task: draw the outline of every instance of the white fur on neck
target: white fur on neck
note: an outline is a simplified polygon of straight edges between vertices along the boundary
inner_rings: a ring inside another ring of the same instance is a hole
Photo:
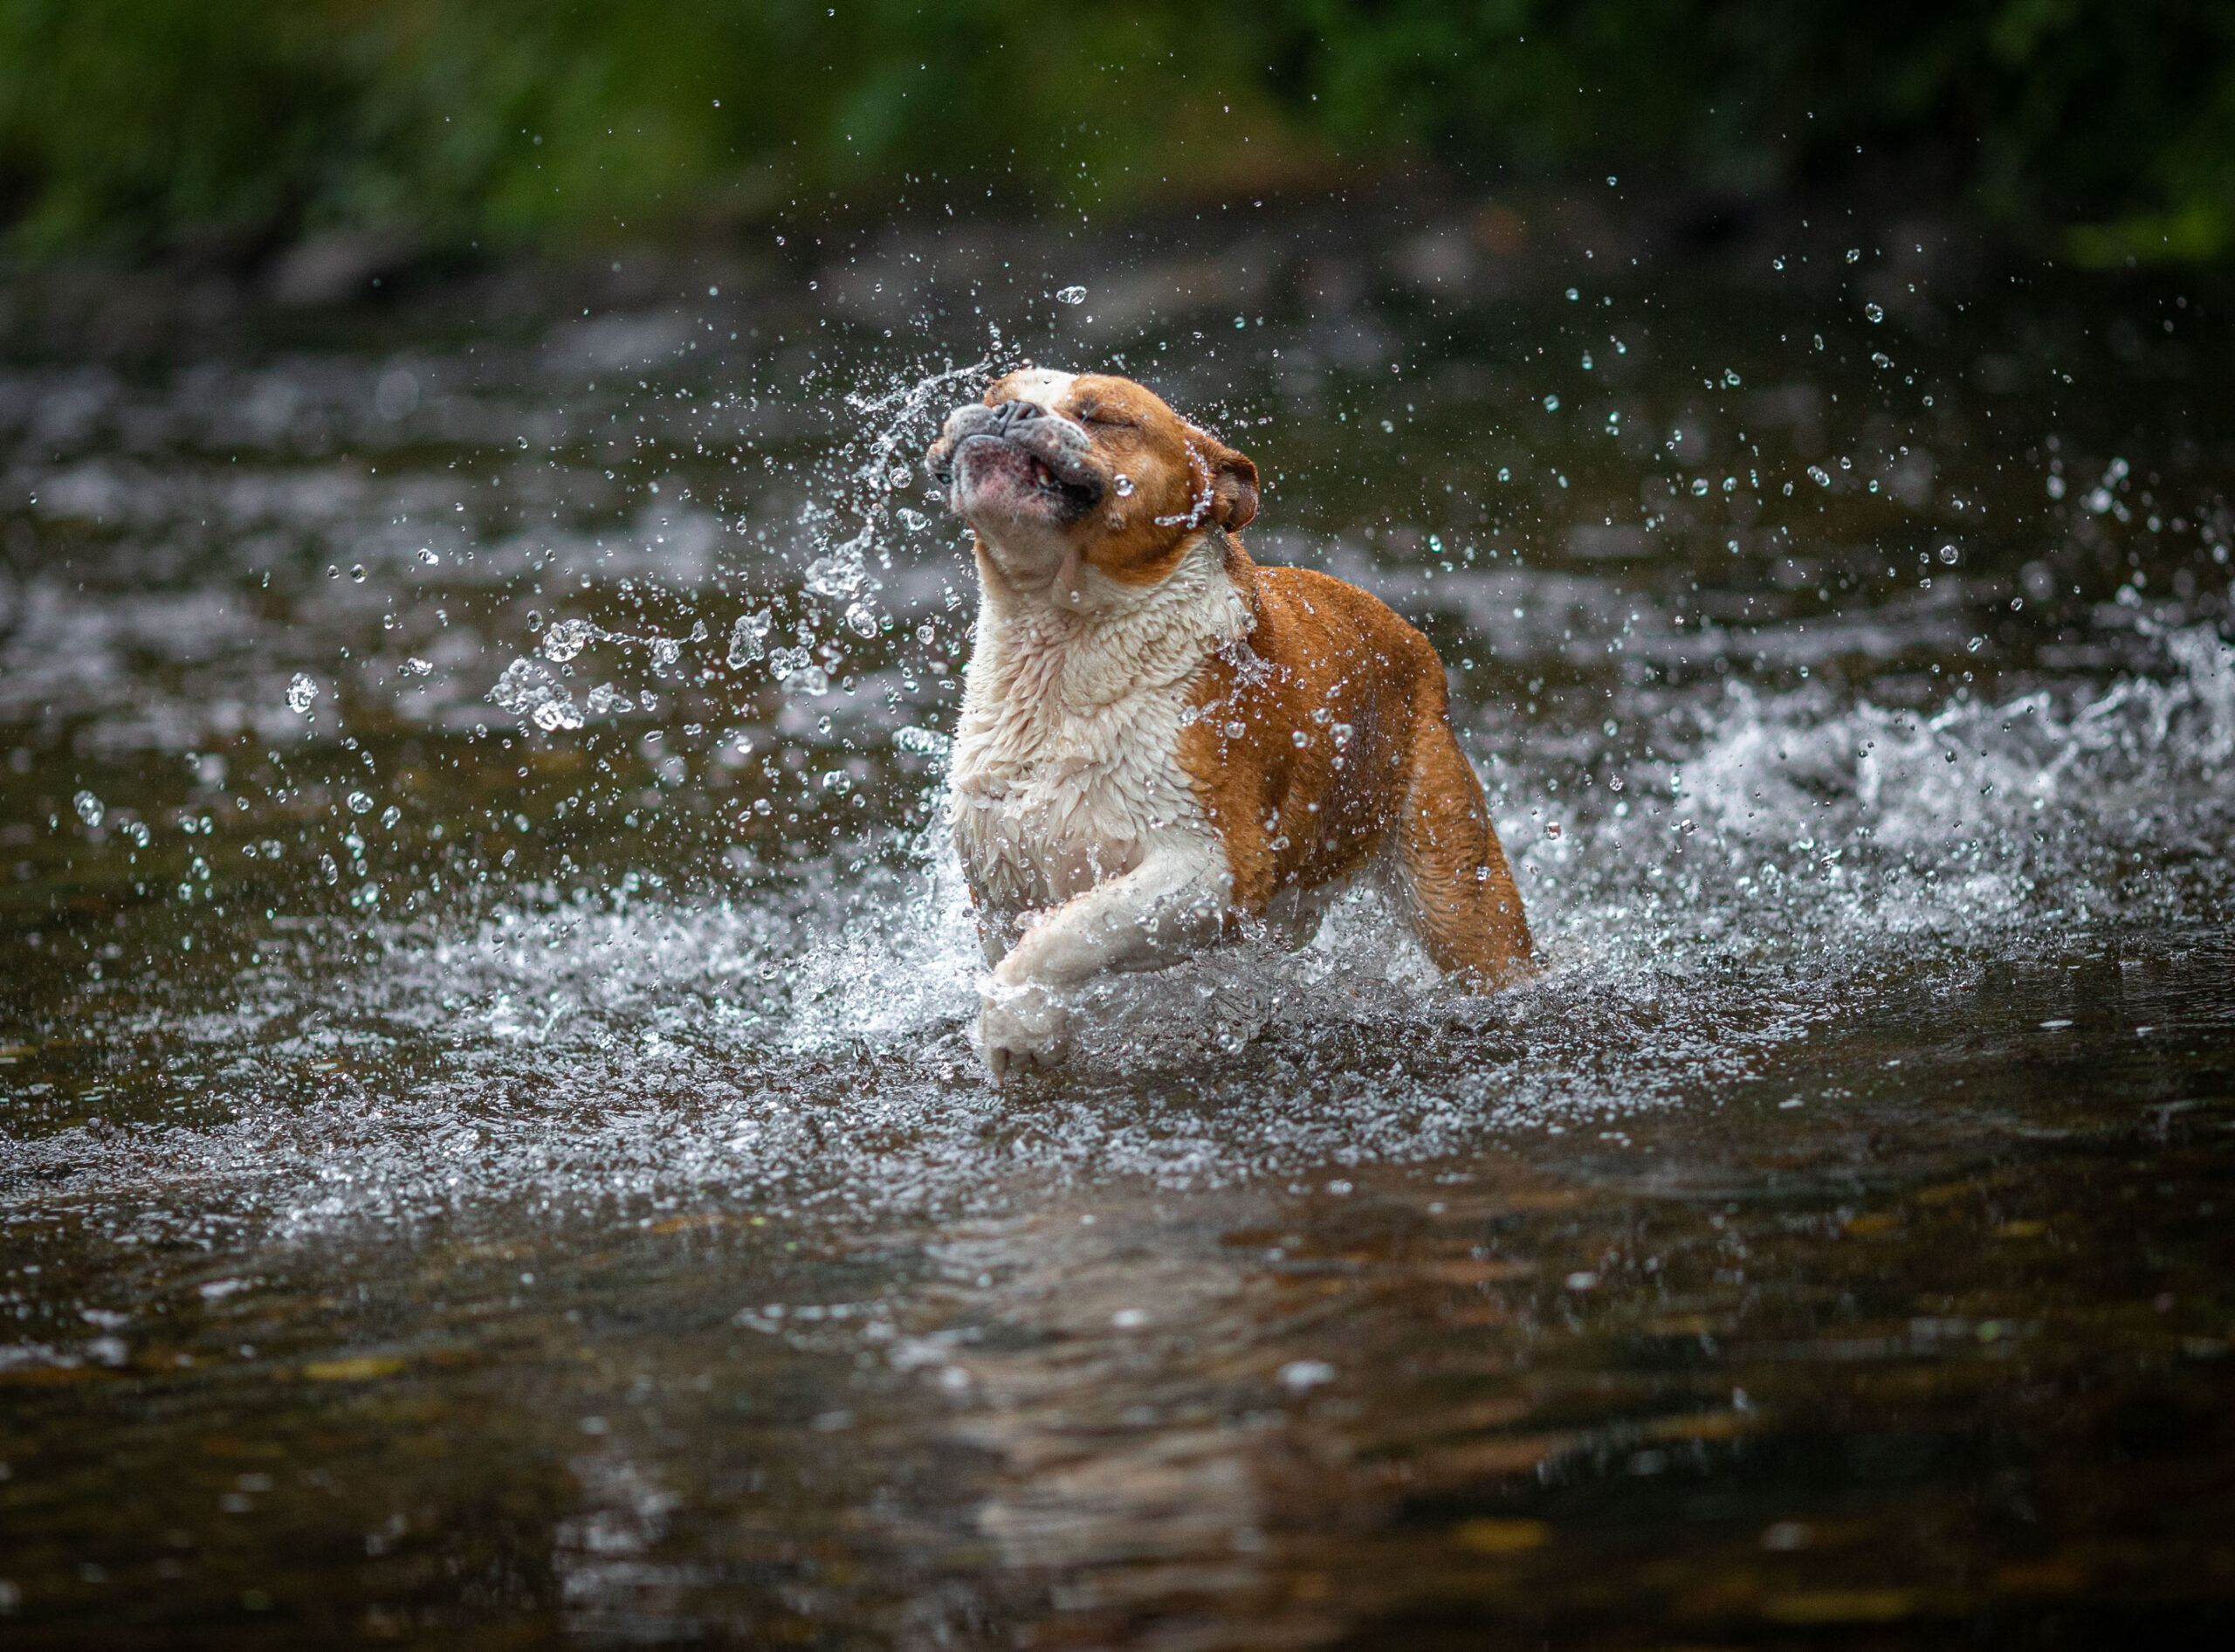
[[[1214,651],[1248,630],[1248,609],[1226,573],[1218,534],[1199,534],[1168,577],[1150,587],[1127,587],[1082,565],[1042,591],[1018,589],[980,560],[981,601],[952,764],[950,815],[965,870],[989,925],[988,954],[1006,947],[1021,915],[1056,905],[1157,858],[1186,863],[1197,879],[1231,888],[1222,841],[1207,819],[1177,756],[1187,685]]]

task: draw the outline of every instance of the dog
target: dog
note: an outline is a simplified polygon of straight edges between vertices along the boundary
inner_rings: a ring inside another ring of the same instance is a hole
[[[925,458],[930,476],[973,536],[981,597],[952,759],[950,820],[988,965],[976,1036],[994,1078],[1066,1059],[1071,992],[1105,973],[1165,967],[1258,919],[1303,945],[1327,899],[1362,870],[1390,864],[1424,950],[1439,967],[1488,991],[1511,983],[1531,969],[1531,935],[1480,784],[1450,726],[1444,668],[1427,638],[1365,590],[1316,571],[1255,563],[1237,538],[1259,508],[1257,466],[1131,379],[1024,367],[950,414]]]

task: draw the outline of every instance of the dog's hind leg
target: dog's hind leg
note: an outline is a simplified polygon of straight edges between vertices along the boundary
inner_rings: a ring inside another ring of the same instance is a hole
[[[1441,970],[1474,976],[1487,988],[1509,985],[1529,972],[1533,948],[1519,894],[1490,821],[1482,789],[1450,726],[1440,667],[1423,682],[1414,716],[1409,781],[1399,823],[1399,858],[1416,930],[1428,954]]]

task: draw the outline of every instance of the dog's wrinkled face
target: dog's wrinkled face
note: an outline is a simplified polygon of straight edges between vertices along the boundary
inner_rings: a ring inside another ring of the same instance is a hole
[[[1249,459],[1181,419],[1155,395],[1127,378],[1026,368],[996,381],[982,401],[952,412],[925,461],[954,511],[975,530],[981,549],[1006,581],[1028,589],[1048,587],[1067,568],[1090,568],[1123,585],[1152,585],[1170,572],[1189,535],[1210,524],[1237,531],[1255,514],[1258,493],[1256,468]]]

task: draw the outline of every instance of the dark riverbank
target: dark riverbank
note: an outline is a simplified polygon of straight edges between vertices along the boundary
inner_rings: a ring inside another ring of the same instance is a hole
[[[974,314],[1014,333],[1052,320],[1058,286],[1093,280],[1092,309],[1062,316],[1078,346],[1117,343],[1150,325],[1246,313],[1284,318],[1369,305],[1461,317],[1585,278],[1632,289],[1675,273],[1738,290],[1828,297],[1851,282],[1846,250],[1870,249],[1869,293],[1922,324],[1934,309],[2050,268],[2026,244],[1916,196],[1896,174],[1835,196],[1750,196],[1732,192],[1620,184],[1480,191],[1433,175],[1363,172],[1321,190],[1252,189],[1131,214],[1049,217],[939,213],[862,219],[836,212],[807,228],[713,233],[685,243],[629,242],[563,256],[433,250],[408,237],[347,233],[312,238],[258,258],[17,262],[0,274],[0,350],[17,361],[159,362],[211,354],[481,335],[511,341],[585,315],[685,311],[726,343],[727,324],[791,317],[812,327],[925,335]],[[2103,291],[2210,289],[2215,279],[2195,272],[2102,274]]]

